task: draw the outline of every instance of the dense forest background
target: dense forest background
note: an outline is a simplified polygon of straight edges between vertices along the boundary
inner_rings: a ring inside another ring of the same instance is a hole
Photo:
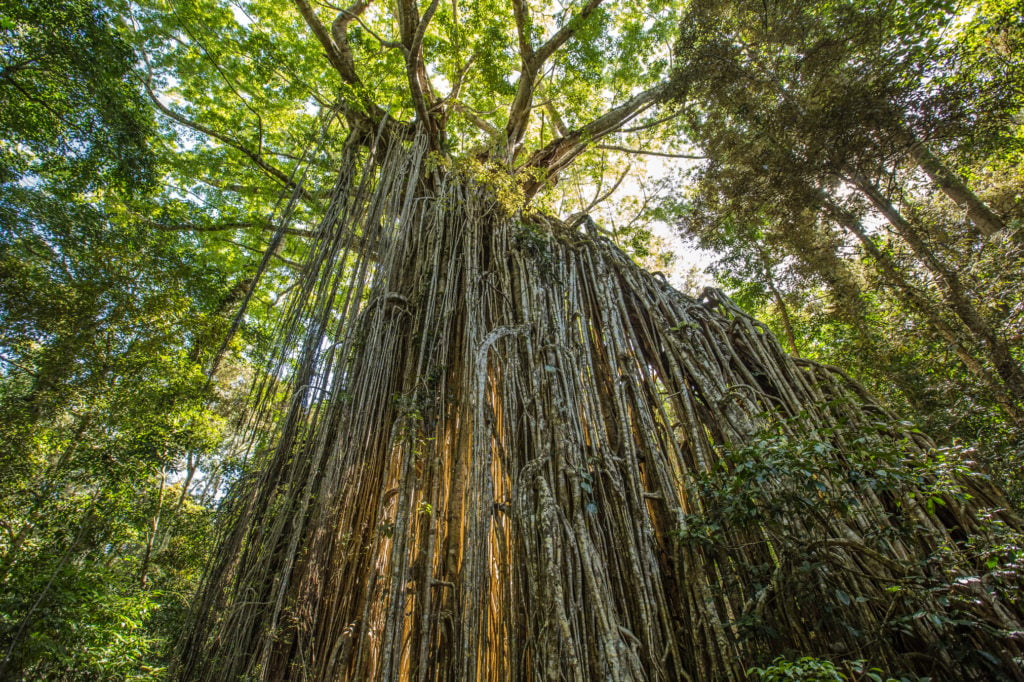
[[[387,16],[365,1],[341,13],[342,50],[326,57],[307,15],[339,13],[326,2],[2,0],[0,12],[0,679],[161,679],[222,526],[218,514],[234,483],[252,475],[254,448],[287,406],[248,412],[250,391],[263,384],[283,303],[301,280],[303,263],[344,153],[339,102],[369,92],[399,121],[416,116]],[[911,427],[934,437],[952,469],[972,461],[1002,486],[1016,510],[1024,508],[1024,7],[1020,0],[886,0],[588,2],[533,7],[538,31],[570,26],[560,50],[535,78],[539,97],[529,128],[516,134],[541,148],[621,98],[670,82],[672,91],[612,135],[580,143],[575,165],[531,190],[533,205],[614,242],[638,262],[697,286],[712,277],[742,308],[767,324],[794,356],[836,366],[864,385]],[[451,113],[444,152],[484,178],[493,171],[473,161],[510,138],[491,119],[517,96],[517,4],[485,1],[445,9],[425,39],[435,56],[428,75]],[[990,521],[1002,541],[984,549],[999,590],[1017,603],[1024,549],[1018,536]],[[686,252],[671,254],[661,236],[667,230],[714,255],[709,274],[687,272]],[[761,453],[779,467],[803,466],[767,440]],[[357,64],[360,79],[338,78]]]

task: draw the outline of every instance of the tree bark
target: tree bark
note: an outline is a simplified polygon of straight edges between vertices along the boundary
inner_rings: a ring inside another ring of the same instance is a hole
[[[486,186],[443,174],[418,183],[428,144],[422,139],[362,172],[376,180],[348,210],[360,231],[388,239],[370,280],[336,266],[347,257],[321,240],[307,267],[307,295],[293,300],[275,355],[292,363],[289,384],[267,394],[267,401],[291,395],[273,450],[261,459],[251,486],[234,494],[233,522],[180,643],[172,675],[182,680],[265,679],[589,680],[712,679],[739,681],[764,652],[809,646],[806,625],[841,613],[845,626],[820,630],[820,639],[902,669],[922,663],[902,657],[884,637],[864,638],[850,628],[881,633],[893,617],[906,623],[922,646],[961,636],[892,601],[888,588],[952,540],[945,522],[910,498],[904,502],[917,524],[909,537],[873,493],[844,488],[841,495],[858,495],[857,511],[838,520],[812,509],[784,520],[784,532],[724,524],[721,539],[689,541],[686,529],[713,503],[697,480],[731,468],[727,450],[756,442],[765,427],[783,431],[795,442],[833,432],[837,424],[864,425],[892,419],[894,432],[884,447],[907,447],[907,458],[926,457],[927,438],[901,430],[892,416],[839,372],[791,357],[765,329],[714,289],[690,299],[639,268],[605,239],[592,239],[547,215],[509,215]],[[827,546],[825,588],[793,573],[797,548]],[[758,609],[757,570],[774,570],[777,609]],[[941,652],[926,661],[956,679],[982,678]],[[774,635],[737,636],[738,618],[762,619]],[[970,634],[1016,653],[1020,646],[979,627]],[[895,609],[885,613],[849,600],[855,592]],[[957,509],[953,524],[967,523],[973,512]],[[1018,608],[1008,603],[1009,623],[1024,619]],[[953,575],[976,575],[966,566],[949,568]],[[877,551],[867,545],[881,535],[887,544]],[[852,478],[843,472],[833,484],[848,487]],[[968,478],[973,501],[983,494]],[[933,599],[927,608],[947,612]]]

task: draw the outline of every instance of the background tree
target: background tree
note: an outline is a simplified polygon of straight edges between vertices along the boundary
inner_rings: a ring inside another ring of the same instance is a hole
[[[848,319],[857,333],[806,341],[825,350],[821,358],[869,358],[857,373],[883,392],[895,384],[915,411],[937,403],[937,385],[973,398],[934,413],[934,428],[966,438],[1006,421],[998,415],[981,416],[994,402],[1016,427],[997,426],[988,456],[998,463],[1020,438],[1020,340],[1018,263],[1020,206],[1002,189],[1014,184],[1003,163],[1018,154],[1020,95],[1014,76],[1020,68],[1002,47],[1016,29],[1005,4],[977,3],[966,15],[939,3],[814,5],[810,4],[694,3],[685,23],[686,49],[680,68],[691,80],[691,93],[701,92],[689,121],[694,139],[711,159],[699,172],[698,184],[676,210],[681,226],[712,245],[732,241],[736,260],[751,248],[767,248],[809,287],[824,287],[833,309]],[[905,375],[881,369],[920,366],[944,367],[923,385],[916,369]],[[733,226],[752,222],[769,226],[761,238],[740,237]],[[993,263],[1000,262],[1002,277],[991,278]],[[834,315],[822,321],[834,331]]]
[[[245,273],[246,258],[186,233],[153,229],[168,202],[166,154],[154,146],[155,123],[150,103],[140,87],[132,47],[120,23],[125,7],[72,1],[0,4],[0,102],[0,366],[0,582],[0,677],[120,679],[158,676],[167,639],[178,632],[182,613],[209,552],[213,504],[220,490],[204,488],[225,464],[230,476],[225,417],[209,408],[213,392],[203,371],[237,307],[231,282]]]

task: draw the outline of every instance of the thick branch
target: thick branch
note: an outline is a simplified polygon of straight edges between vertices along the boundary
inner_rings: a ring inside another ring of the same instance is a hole
[[[701,160],[709,158],[706,156],[700,155],[662,152],[658,151],[623,147],[623,146],[604,144],[600,144],[595,147],[606,150],[617,151],[630,154],[655,156],[669,158],[675,158]]]
[[[418,53],[421,49],[426,30],[436,11],[439,4],[439,0],[432,0],[427,10],[418,24],[411,47],[411,52]]]
[[[319,23],[315,15],[303,13],[331,59],[333,43],[339,62],[332,61],[345,81],[353,85],[362,85],[355,68],[354,58],[347,37],[347,28],[352,21],[356,21],[384,47],[401,49],[408,56],[409,52],[405,45],[386,40],[373,31],[360,17],[372,0],[357,0],[349,8],[340,10],[331,27],[331,34],[327,35],[326,30]],[[367,130],[373,129],[383,120],[387,121],[388,132],[403,138],[410,131],[409,127],[395,120],[375,102],[363,96],[363,103],[369,115],[359,111],[342,101],[340,109],[352,127]]]
[[[519,47],[521,58],[523,62],[527,62],[533,59],[533,50],[531,41],[529,36],[530,22],[529,8],[526,0],[512,0],[513,13],[516,24]]]
[[[411,48],[417,31],[419,26],[419,17],[416,0],[397,0],[397,16],[399,27],[401,43],[407,50]]]
[[[278,180],[287,187],[294,187],[294,184],[287,174],[267,162],[262,154],[249,148],[238,140],[228,135],[218,132],[175,111],[163,104],[152,90],[149,84],[145,83],[145,89],[158,110],[167,117],[180,124],[205,135],[239,151],[252,160],[259,168],[272,177]]]
[[[569,131],[562,118],[551,100],[547,100],[544,104],[546,110],[550,116],[552,125],[556,132],[561,136],[567,135]]]
[[[517,90],[510,108],[506,129],[509,159],[513,158],[515,150],[524,137],[532,107],[531,107],[538,74],[546,61],[575,34],[581,24],[585,22],[600,5],[603,0],[588,0],[582,9],[549,38],[541,47],[534,51],[530,42],[529,31],[529,16],[526,0],[517,0],[513,7],[519,38],[521,57],[521,69]]]
[[[424,15],[420,18],[415,0],[397,0],[397,15],[406,64],[406,73],[412,99],[417,116],[426,129],[431,146],[437,147],[440,141],[439,136],[440,132],[431,116],[434,100],[422,53],[422,43],[427,28],[439,4],[439,0],[432,0]]]
[[[554,180],[559,172],[567,166],[580,154],[603,137],[616,131],[647,108],[666,97],[670,87],[669,82],[662,82],[636,95],[617,107],[613,108],[584,126],[569,133],[553,141],[533,154],[524,166],[525,169],[538,168],[545,170],[544,178],[531,177],[523,187],[527,197],[531,197],[546,183]]]
[[[571,38],[582,23],[588,19],[602,2],[604,0],[589,0],[583,8],[544,43],[536,52],[534,59],[538,70],[548,58]]]
[[[618,131],[620,133],[634,133],[639,132],[653,128],[678,117],[685,111],[684,107],[672,113],[649,122],[628,128],[624,128]]]
[[[326,28],[317,17],[314,11],[306,0],[293,0],[304,20],[323,47],[331,64],[348,84],[358,84],[358,79],[355,73],[350,51],[348,51],[348,61]]]
[[[347,39],[347,28],[349,24],[365,11],[371,0],[358,0],[348,8],[339,12],[331,27],[331,35],[337,50],[338,56],[345,70],[341,74],[347,81],[353,84],[359,82],[355,69],[353,55]]]
[[[354,15],[354,20],[359,23],[360,27],[376,40],[382,47],[402,49],[404,47],[401,43],[385,39],[378,34],[372,27],[363,21],[360,15]],[[367,0],[367,7],[370,0]]]
[[[422,44],[426,30],[439,4],[439,0],[432,0],[422,18],[418,22],[407,56],[407,73],[418,117],[423,121],[427,129],[430,141],[436,141],[438,131],[430,115],[433,104],[433,96],[422,53]]]
[[[459,102],[456,101],[451,104],[451,108],[463,114],[468,121],[489,135],[498,135],[500,131],[498,128],[479,115],[475,111]]]
[[[1005,223],[964,183],[962,179],[931,152],[923,142],[914,139],[909,148],[909,152],[916,163],[944,194],[956,204],[965,210],[968,218],[983,236],[989,237],[1005,228]]]

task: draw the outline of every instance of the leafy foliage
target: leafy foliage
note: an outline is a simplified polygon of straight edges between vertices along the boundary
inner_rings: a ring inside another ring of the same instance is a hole
[[[840,427],[797,439],[781,429],[727,452],[718,469],[697,478],[691,485],[703,501],[702,510],[685,516],[678,533],[681,542],[702,547],[724,557],[745,529],[764,534],[772,560],[748,568],[744,578],[752,595],[734,621],[742,637],[770,640],[797,627],[795,617],[812,628],[805,653],[830,656],[829,646],[848,632],[866,640],[899,641],[914,621],[927,619],[948,632],[990,629],[968,587],[984,585],[987,593],[1009,596],[1004,587],[1018,579],[1024,557],[1024,536],[1006,530],[997,510],[984,511],[973,524],[954,530],[955,546],[940,547],[924,560],[930,566],[926,575],[912,575],[911,565],[885,559],[893,542],[910,542],[928,532],[914,512],[916,506],[943,517],[970,499],[962,486],[969,478],[983,476],[973,470],[972,452],[961,448],[943,448],[924,454],[895,439],[881,422],[876,433],[860,424],[853,431]],[[828,661],[803,657],[795,662],[777,658],[767,669],[753,669],[764,679],[875,679],[876,670],[846,676]],[[866,535],[833,534],[852,514],[873,514],[871,500],[879,500],[885,519]],[[932,655],[948,656],[983,667],[996,664],[988,674],[999,675],[998,652],[952,647],[942,654],[938,642]],[[973,567],[966,575],[949,562],[967,559]],[[865,611],[886,614],[874,623],[863,619]],[[850,573],[849,556],[858,557],[859,568]],[[766,657],[780,653],[770,647],[762,652]],[[839,651],[848,658],[859,651]],[[722,591],[736,588],[723,584]]]
[[[898,682],[892,678],[883,678],[879,668],[865,669],[865,661],[844,662],[846,668],[853,676],[846,675],[830,661],[807,656],[794,660],[788,660],[783,657],[777,657],[766,667],[753,667],[748,672],[764,682],[783,682],[787,680],[825,681],[844,682],[848,680],[859,680],[875,682]],[[918,678],[922,682],[928,682],[928,678]]]
[[[227,430],[226,417],[212,410],[209,378],[203,373],[209,336],[225,329],[225,293],[237,267],[184,232],[153,230],[151,216],[160,204],[156,178],[167,169],[152,140],[156,122],[140,88],[133,51],[117,16],[125,8],[71,1],[50,3],[7,3],[0,10],[0,29],[4,32],[0,81],[0,149],[5,165],[0,183],[0,451],[0,583],[0,676],[57,679],[158,679],[166,651],[210,548],[213,489],[203,498],[194,485],[199,461],[213,475]]]
[[[114,28],[112,10],[96,2],[77,0],[37,1],[6,1],[0,7],[0,131],[5,143],[0,148],[0,181],[9,183],[33,174],[57,180],[64,191],[88,191],[100,188],[99,181],[120,183],[128,187],[147,185],[152,179],[152,160],[148,153],[148,137],[153,129],[149,108],[132,82],[133,58],[130,46]]]

